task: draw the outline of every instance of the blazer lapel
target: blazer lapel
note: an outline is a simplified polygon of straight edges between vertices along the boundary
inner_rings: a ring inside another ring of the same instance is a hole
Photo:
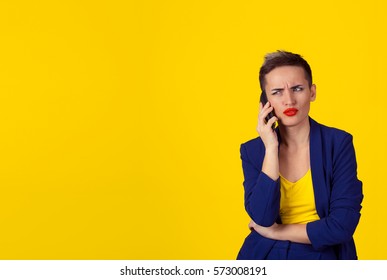
[[[325,175],[323,159],[322,139],[321,130],[319,124],[311,118],[309,118],[310,122],[310,159],[312,179],[313,184],[315,201],[316,207],[317,212],[320,218],[324,217],[328,215],[328,211],[329,205],[327,205],[329,200],[325,178]]]

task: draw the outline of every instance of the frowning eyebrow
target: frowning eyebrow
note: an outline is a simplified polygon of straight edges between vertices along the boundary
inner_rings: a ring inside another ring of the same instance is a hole
[[[271,92],[275,92],[284,90],[284,88],[275,88],[271,90]],[[292,86],[291,89],[293,90],[300,87],[304,87],[303,86],[302,84],[297,84],[299,85]]]

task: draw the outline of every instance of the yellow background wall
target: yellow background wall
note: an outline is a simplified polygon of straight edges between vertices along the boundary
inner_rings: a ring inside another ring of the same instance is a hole
[[[255,130],[260,92],[257,79],[259,68],[267,52],[283,49],[302,54],[311,64],[318,93],[316,102],[312,105],[311,116],[322,123],[344,129],[353,134],[358,160],[358,173],[364,184],[364,199],[361,222],[355,235],[360,259],[387,259],[386,228],[385,224],[387,188],[382,176],[386,174],[386,62],[385,18],[386,6],[383,0],[355,1],[287,1],[113,1],[0,1],[0,259],[234,259],[248,231],[249,218],[244,210],[241,165],[239,155],[239,144],[257,136]]]

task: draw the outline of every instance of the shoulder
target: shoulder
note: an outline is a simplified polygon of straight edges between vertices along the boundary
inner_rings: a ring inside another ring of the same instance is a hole
[[[265,153],[265,147],[261,138],[257,137],[241,144],[240,151],[241,157],[243,160],[247,160],[251,162],[255,162],[257,164],[263,160],[263,157]]]
[[[310,134],[311,147],[313,153],[320,154],[326,164],[329,162],[334,163],[345,154],[347,154],[347,156],[354,157],[354,153],[353,138],[351,134],[346,131],[341,129],[320,124],[315,121],[311,119],[311,136]]]
[[[346,131],[342,129],[337,128],[321,124],[312,119],[310,119],[311,127],[311,132],[317,134],[318,132],[321,136],[322,140],[326,143],[330,143],[335,145],[343,143],[343,142],[352,141],[352,135]]]
[[[264,145],[262,139],[259,137],[252,139],[245,142],[241,144],[241,150],[252,151],[257,151],[264,150]]]

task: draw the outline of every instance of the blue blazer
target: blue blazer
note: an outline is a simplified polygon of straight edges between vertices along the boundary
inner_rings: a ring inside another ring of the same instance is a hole
[[[310,161],[316,208],[320,220],[314,221],[307,224],[307,234],[315,250],[323,250],[330,246],[334,246],[338,259],[357,259],[356,249],[353,238],[354,233],[360,218],[361,203],[363,199],[362,188],[362,183],[357,177],[357,166],[354,147],[351,135],[344,131],[322,125],[310,118]],[[245,204],[246,211],[255,223],[267,227],[272,225],[276,222],[281,223],[279,215],[280,201],[280,183],[279,179],[275,181],[261,171],[265,152],[265,148],[260,136],[241,145],[241,157],[244,176]],[[238,259],[264,259],[276,241],[261,236],[256,231],[252,231],[247,237],[238,255]]]

